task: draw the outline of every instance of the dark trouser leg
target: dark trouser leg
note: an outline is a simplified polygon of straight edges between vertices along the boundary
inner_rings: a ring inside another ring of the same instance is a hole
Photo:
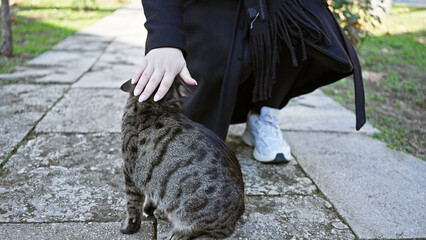
[[[239,1],[233,0],[207,0],[203,1],[193,0],[187,0],[184,5],[184,28],[186,37],[187,53],[186,59],[188,68],[192,76],[199,82],[198,86],[191,88],[194,90],[192,97],[184,98],[183,103],[184,107],[183,111],[185,115],[194,121],[200,123],[214,132],[223,139],[225,139],[233,104],[229,106],[233,99],[233,92],[236,92],[237,87],[225,87],[228,85],[238,85],[238,78],[232,78],[236,81],[223,81],[228,72],[233,73],[239,73],[238,68],[231,67],[236,63],[230,64],[229,57],[239,54],[237,50],[232,51],[236,22],[237,13],[240,7]]]
[[[286,99],[290,89],[295,85],[301,74],[303,74],[302,70],[309,60],[299,63],[298,67],[293,67],[289,51],[283,50],[281,54],[281,60],[277,68],[277,79],[276,83],[272,86],[272,95],[269,99],[262,101],[257,102],[253,104],[253,110],[258,113],[260,113],[260,109],[264,106],[277,109],[280,109],[284,100]]]

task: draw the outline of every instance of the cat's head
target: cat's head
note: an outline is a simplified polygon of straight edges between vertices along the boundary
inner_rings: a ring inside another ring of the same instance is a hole
[[[192,94],[191,91],[183,82],[179,77],[176,77],[171,87],[167,93],[162,99],[157,102],[153,100],[155,93],[158,89],[145,101],[141,103],[136,103],[142,106],[142,108],[149,108],[154,110],[152,111],[162,111],[167,110],[165,111],[181,112],[182,108],[182,99],[184,96],[188,96]],[[130,79],[120,86],[121,90],[130,94],[135,100],[139,98],[139,96],[134,96],[133,94],[136,84],[132,84]]]

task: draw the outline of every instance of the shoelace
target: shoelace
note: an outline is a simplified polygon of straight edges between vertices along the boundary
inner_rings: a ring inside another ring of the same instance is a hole
[[[278,120],[268,115],[264,116],[263,116],[258,120],[261,122],[260,127],[259,129],[263,136],[267,137],[268,138],[281,138],[282,140],[282,133],[278,126]]]

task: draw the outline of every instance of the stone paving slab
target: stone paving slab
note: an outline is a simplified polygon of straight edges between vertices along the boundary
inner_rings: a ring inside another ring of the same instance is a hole
[[[26,65],[35,66],[45,66],[72,67],[86,67],[90,66],[94,63],[101,53],[101,50],[95,51],[67,51],[60,50],[56,51],[48,51],[29,61]]]
[[[136,66],[140,64],[141,60],[145,55],[144,52],[144,48],[138,45],[129,41],[127,42],[115,41],[110,44],[101,57],[97,62],[93,69],[100,69],[107,68],[122,67],[122,65],[127,66]]]
[[[125,204],[121,168],[122,163],[120,150],[121,140],[120,134],[42,134],[31,140],[14,155],[5,166],[0,185],[0,222],[41,222],[64,221],[116,221],[123,217]],[[293,165],[269,166],[257,163],[248,157],[251,153],[248,147],[240,146],[238,142],[233,142],[233,146],[243,150],[238,156],[242,163],[247,195],[308,194],[312,194],[315,188],[310,180],[306,178],[298,167]],[[292,180],[290,175],[295,175]]]
[[[62,51],[75,51],[79,52],[86,51],[102,51],[112,42],[113,38],[111,37],[103,37],[90,34],[77,33],[73,35],[66,38],[52,48],[53,50]]]
[[[360,239],[374,239],[378,238],[393,239],[409,239],[426,238],[426,162],[407,154],[389,149],[384,143],[366,136],[355,134],[314,133],[306,132],[302,133],[288,132],[286,136],[293,148],[293,152],[302,167],[342,215]]]
[[[140,231],[138,233],[131,235],[124,235],[119,232],[120,223],[114,222],[107,222],[69,223],[30,224],[0,224],[0,239],[9,240],[134,240],[155,240],[154,235],[154,228],[153,221],[146,220],[142,222]]]
[[[96,70],[119,68],[129,66],[134,68],[140,64],[141,60],[144,56],[144,51],[140,47],[132,45],[128,45],[121,43],[114,42],[108,47],[100,58],[91,70],[93,71]],[[117,46],[118,45],[125,45],[125,47]],[[129,73],[132,74],[135,69]]]
[[[51,67],[51,72],[45,76],[38,78],[31,79],[35,82],[38,83],[72,83],[76,81],[88,70],[90,66],[86,67],[80,66],[82,67],[70,68],[61,68]]]
[[[4,82],[9,84],[14,83],[53,83],[51,84],[60,83],[58,84],[67,83],[73,83],[81,77],[84,72],[88,70],[88,67],[83,67],[69,68],[53,66],[29,66],[25,65],[14,71],[6,74],[0,74],[0,80]]]
[[[103,134],[53,134],[41,135],[29,141],[25,147],[21,147],[15,155],[5,165],[0,184],[0,222],[17,223],[84,221],[118,221],[124,218],[125,210],[124,178],[122,174],[121,141],[120,134]]]
[[[133,2],[127,5],[126,6],[115,11],[114,14],[121,15],[127,15],[132,14],[140,17],[141,16],[140,11],[142,11],[142,8],[141,1],[137,0],[133,0]],[[143,17],[144,17],[143,13],[142,16]]]
[[[108,49],[112,51],[117,50],[121,50],[126,49],[131,50],[137,53],[141,50],[144,52],[146,37],[147,37],[147,33],[146,29],[141,26],[140,23],[136,23],[139,25],[138,29],[132,29],[132,31],[128,33],[122,33],[115,37],[113,44],[110,45]],[[136,47],[140,48],[138,49],[134,48]],[[130,54],[132,54],[131,51]]]
[[[280,113],[280,127],[285,130],[308,131],[346,132],[356,132],[355,127],[355,115],[330,98],[324,95],[320,90],[317,90],[312,93],[308,94],[292,99],[289,103]],[[375,133],[379,131],[374,128],[367,122],[366,125],[361,129],[360,133],[371,134]]]
[[[36,128],[36,132],[66,132],[71,133],[75,132],[79,133],[100,132],[121,132],[121,119],[128,94],[118,89],[71,89],[68,93],[45,117]]]
[[[284,195],[291,195],[295,194],[306,195],[313,194],[316,189],[315,185],[312,182],[302,171],[296,161],[293,161],[288,164],[263,164],[254,160],[252,156],[253,148],[245,145],[240,138],[228,137],[227,143],[236,153],[240,163],[241,164],[245,187],[245,194],[248,195],[269,196]]]
[[[49,51],[42,54],[36,58],[27,62],[26,66],[31,66],[35,67],[39,66],[50,67],[52,71],[50,75],[33,80],[36,82],[74,82],[94,64],[102,52],[101,50],[95,51],[59,51]]]
[[[34,222],[65,221],[116,221],[124,212],[124,204],[123,184],[121,172],[121,137],[119,133],[102,134],[42,134],[31,140],[14,155],[5,166],[5,173],[0,184],[0,222]],[[304,175],[300,168],[295,162],[285,165],[266,165],[258,163],[251,158],[251,148],[243,145],[241,141],[235,140],[229,143],[238,153],[238,157],[241,163],[247,195],[272,196],[287,194],[311,195],[316,189],[312,182]]]
[[[329,97],[323,94],[319,89],[314,92],[292,99],[287,106],[280,111],[279,119],[280,127],[284,132],[289,131],[317,131],[351,133],[360,133],[370,135],[380,132],[367,122],[361,130],[357,132],[355,129],[355,114],[346,109]],[[245,127],[245,123],[240,124],[235,124],[230,126],[228,134],[234,136],[240,136],[243,134]]]
[[[21,67],[16,67],[11,73],[1,74],[0,75],[0,81],[7,83],[27,83],[34,82],[36,78],[37,79],[42,78],[48,75],[49,74],[51,74],[52,70],[48,68],[38,68],[26,66],[19,66]]]
[[[35,124],[54,103],[57,99],[61,97],[68,86],[60,85],[49,85],[45,86],[39,85],[17,84],[0,86],[0,159],[0,163],[13,149],[29,132],[33,128]]]
[[[324,199],[315,195],[307,196],[301,196],[293,195],[282,197],[256,197],[250,196],[246,197],[246,209],[244,214],[238,223],[235,231],[228,239],[264,239],[273,240],[292,239],[296,240],[301,239],[317,240],[336,239],[343,239],[347,240],[356,238],[349,229],[337,216],[333,211],[331,205]],[[164,221],[159,221],[158,230],[157,234],[161,240],[168,235],[172,228],[171,224]],[[199,238],[200,239],[211,239],[206,237]]]
[[[94,67],[94,68],[98,67],[102,68],[109,67],[115,67],[118,65],[138,65],[144,56],[144,43],[143,36],[140,32],[135,32],[135,33],[128,35],[117,36],[113,42],[105,49],[105,51]]]
[[[131,4],[121,9],[117,10],[112,14],[100,20],[94,24],[90,26],[85,29],[79,31],[79,33],[87,33],[99,36],[112,37],[123,34],[127,34],[145,30],[144,29],[143,24],[145,22],[145,18],[143,14],[142,6],[140,1],[136,1]]]
[[[244,132],[245,128],[246,128],[246,124],[245,123],[241,123],[239,124],[233,124],[229,126],[227,138],[237,138],[241,137]]]
[[[393,3],[396,4],[406,5],[408,6],[419,7],[426,8],[426,1],[424,0],[393,0]]]
[[[72,83],[79,79],[96,61],[101,54],[103,50],[91,51],[84,51],[80,52],[74,51],[64,51],[60,50],[56,51],[48,51],[33,59],[26,63],[24,66],[17,69],[11,73],[5,74],[0,74],[0,80],[8,82],[21,82],[25,81],[27,83]],[[74,43],[78,45],[78,42]]]
[[[73,87],[94,88],[94,87],[118,89],[124,81],[132,77],[133,73],[136,71],[137,67],[144,55],[143,40],[143,36],[137,33],[130,35],[118,36],[108,47],[89,72],[84,75],[78,82],[73,85]]]
[[[121,85],[132,77],[133,73],[136,69],[136,65],[134,66],[123,66],[117,67],[98,70],[94,70],[87,73],[76,83],[71,87],[76,88],[111,88],[115,90],[115,91],[119,90]]]

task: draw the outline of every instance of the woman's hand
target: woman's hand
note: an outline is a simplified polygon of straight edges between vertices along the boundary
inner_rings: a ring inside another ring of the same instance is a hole
[[[190,85],[197,85],[196,80],[192,78],[186,65],[186,62],[180,49],[168,47],[159,48],[153,49],[144,57],[140,66],[134,74],[132,78],[132,84],[138,83],[137,84],[134,91],[134,95],[136,96],[140,95],[139,102],[144,101],[149,98],[156,88],[160,85],[154,97],[154,101],[158,101],[164,97],[170,88],[175,78],[178,74],[184,82]]]

